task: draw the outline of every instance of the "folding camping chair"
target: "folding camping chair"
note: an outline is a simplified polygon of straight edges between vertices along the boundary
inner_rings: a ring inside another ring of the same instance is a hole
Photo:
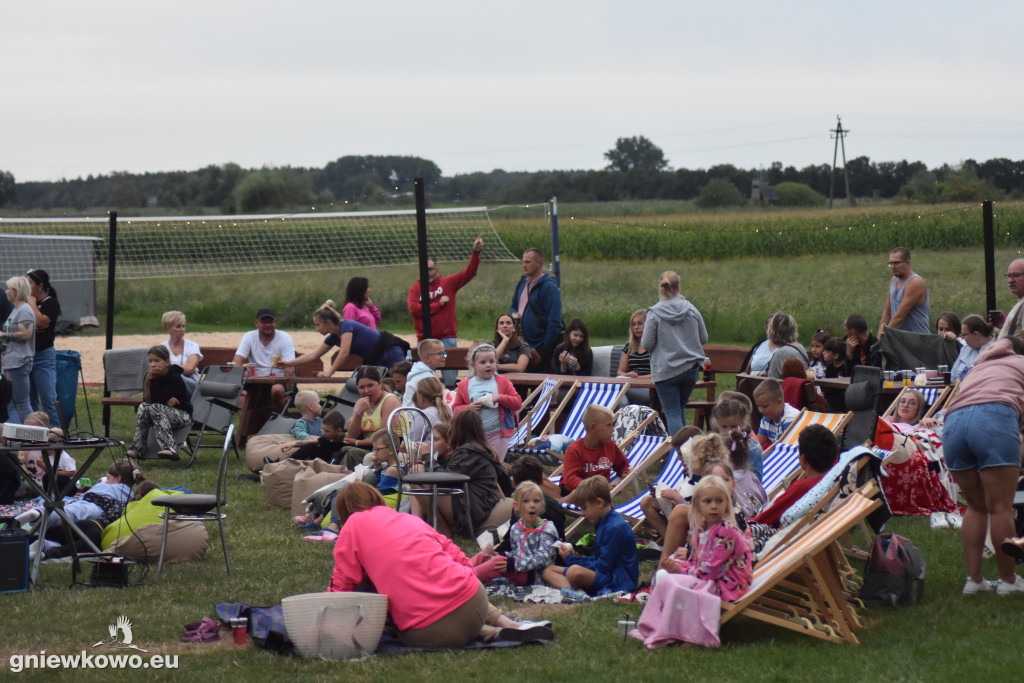
[[[882,504],[879,499],[871,500],[860,492],[856,492],[776,550],[774,554],[755,565],[752,583],[746,594],[736,602],[722,602],[721,624],[725,623],[740,614],[830,642],[858,644],[855,632],[861,625],[844,588],[843,577],[836,563],[837,555],[834,549],[837,540],[866,518],[871,512]]]
[[[812,424],[819,424],[831,430],[838,437],[845,426],[852,417],[852,413],[824,413],[809,411],[804,409],[780,438],[765,451],[763,459],[764,464],[762,478],[762,485],[770,500],[780,492],[789,479],[799,471],[798,437],[804,428]]]
[[[189,467],[194,463],[200,448],[220,448],[220,445],[203,445],[203,436],[209,432],[215,432],[222,435],[227,439],[228,429],[231,425],[234,414],[239,410],[238,406],[244,384],[246,367],[237,365],[207,366],[204,370],[192,398],[193,406],[193,433],[198,425],[198,432],[192,450],[191,456],[185,467]],[[235,442],[231,444],[236,456],[241,459]]]

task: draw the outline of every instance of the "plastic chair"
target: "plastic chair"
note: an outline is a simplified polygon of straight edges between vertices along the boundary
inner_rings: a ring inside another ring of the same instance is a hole
[[[157,576],[161,574],[167,544],[169,523],[172,519],[176,521],[209,523],[215,521],[218,525],[228,576],[232,573],[224,526],[227,514],[222,511],[227,505],[226,487],[229,449],[233,441],[234,425],[229,425],[225,434],[225,439],[219,464],[216,492],[212,494],[188,494],[160,496],[151,501],[154,506],[164,507],[165,511],[159,515],[163,520],[163,533],[157,571]]]
[[[469,501],[469,488],[470,476],[462,474],[434,471],[436,464],[436,451],[434,445],[434,435],[429,418],[422,410],[414,407],[399,407],[392,412],[387,422],[387,430],[392,449],[395,454],[400,454],[399,444],[404,442],[406,456],[412,464],[419,464],[419,446],[421,442],[429,443],[428,459],[425,472],[402,474],[403,467],[399,467],[399,483],[396,509],[400,509],[402,496],[431,496],[432,521],[435,531],[437,527],[437,519],[438,495],[462,495],[465,508],[466,520],[471,519]],[[427,487],[405,489],[404,484]]]

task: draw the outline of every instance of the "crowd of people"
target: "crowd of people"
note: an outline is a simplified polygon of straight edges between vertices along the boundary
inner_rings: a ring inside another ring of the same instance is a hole
[[[294,521],[312,532],[307,539],[334,543],[335,568],[328,590],[347,591],[371,586],[395,598],[392,617],[404,643],[428,647],[459,646],[474,638],[543,639],[553,637],[547,624],[513,622],[488,604],[482,583],[500,577],[516,585],[549,585],[570,601],[638,589],[638,553],[630,525],[613,509],[610,480],[629,474],[629,463],[613,439],[613,412],[596,404],[583,411],[584,436],[567,446],[560,481],[552,482],[532,455],[504,463],[522,400],[506,372],[591,376],[595,362],[586,321],[573,317],[564,328],[560,293],[539,249],[526,249],[509,308],[496,317],[493,339],[476,341],[467,351],[468,375],[461,380],[445,358],[457,342],[456,294],[477,274],[484,241],[477,237],[466,269],[444,277],[430,260],[426,293],[418,281],[409,289],[408,308],[418,336],[418,361],[410,363],[407,343],[383,329],[366,277],[351,278],[340,313],[330,299],[312,313],[314,328],[325,337],[317,348],[299,355],[271,308],[260,309],[233,357],[257,376],[294,374],[296,367],[337,350],[322,376],[331,377],[353,356],[362,362],[355,375],[359,399],[347,424],[322,408],[317,394],[303,390],[294,399],[300,417],[281,451],[299,459],[321,458],[369,474],[337,492],[326,518],[301,516]],[[751,348],[744,370],[764,377],[751,396],[721,391],[707,433],[687,424],[685,409],[704,363],[708,332],[699,309],[682,296],[680,275],[668,270],[658,277],[656,302],[631,314],[617,372],[623,377],[648,379],[686,476],[676,488],[658,487],[640,502],[645,519],[662,546],[654,592],[695,608],[703,592],[733,601],[749,588],[755,555],[781,527],[788,511],[822,479],[839,457],[837,439],[828,429],[810,425],[799,435],[800,476],[771,501],[762,486],[763,454],[790,426],[807,395],[789,390],[815,380],[848,377],[858,365],[881,365],[879,339],[893,330],[931,334],[928,284],[912,270],[909,250],[898,246],[888,257],[892,277],[876,334],[860,312],[847,315],[842,336],[818,328],[803,347],[796,319],[780,310],[765,318],[765,339]],[[920,391],[901,394],[891,428],[944,452],[943,464],[926,448],[891,466],[883,486],[894,513],[943,515],[949,525],[958,518],[954,482],[967,500],[962,529],[968,595],[992,589],[981,575],[981,557],[987,533],[996,547],[999,595],[1024,591],[1024,580],[1014,574],[1013,550],[1001,543],[1014,535],[1011,506],[1021,463],[1020,423],[1024,420],[1024,258],[1011,262],[1007,279],[1020,300],[1006,316],[940,314],[933,333],[960,348],[950,372],[961,388],[939,416],[924,419],[925,401]],[[15,387],[9,414],[27,420],[36,395],[46,418],[51,394],[30,382],[47,380],[58,304],[43,270],[7,281],[7,298],[13,309],[3,326],[3,370]],[[191,395],[202,354],[185,336],[185,314],[171,310],[162,318],[169,339],[149,350],[149,370],[129,457],[145,457],[151,432],[161,457],[175,458],[171,432],[191,420]],[[396,452],[386,427],[393,412],[404,405],[425,411],[433,434],[433,467],[469,477],[467,502],[441,495],[434,515],[428,500],[414,495],[406,515],[398,512],[402,476],[425,466],[413,453]],[[565,505],[575,506],[595,530],[588,555],[563,541]],[[650,645],[680,639],[661,614],[645,612],[637,634]],[[509,534],[469,558],[449,539],[490,533],[509,522]],[[275,384],[271,402],[280,412],[286,399],[283,385]],[[420,572],[393,572],[393,565],[412,561]],[[60,462],[61,474],[73,477],[73,463]]]

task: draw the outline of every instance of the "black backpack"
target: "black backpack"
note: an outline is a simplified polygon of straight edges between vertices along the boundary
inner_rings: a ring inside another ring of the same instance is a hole
[[[923,554],[909,539],[890,533],[882,533],[875,539],[865,566],[864,582],[858,595],[865,605],[873,607],[882,606],[896,607],[919,603],[923,596],[926,563]]]

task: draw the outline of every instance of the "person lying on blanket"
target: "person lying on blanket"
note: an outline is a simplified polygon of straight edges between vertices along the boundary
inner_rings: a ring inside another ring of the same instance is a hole
[[[821,425],[808,425],[798,436],[799,463],[802,471],[801,476],[796,479],[760,513],[750,519],[749,525],[755,554],[760,552],[770,537],[779,530],[780,521],[783,514],[806,493],[818,483],[836,461],[838,449],[835,435],[827,428]]]
[[[582,415],[586,435],[571,444],[565,453],[561,483],[562,502],[580,504],[575,499],[575,490],[583,480],[596,475],[609,480],[612,470],[620,477],[624,477],[629,471],[629,463],[618,446],[612,439],[614,431],[614,415],[611,410],[604,406],[594,404],[587,407]]]

